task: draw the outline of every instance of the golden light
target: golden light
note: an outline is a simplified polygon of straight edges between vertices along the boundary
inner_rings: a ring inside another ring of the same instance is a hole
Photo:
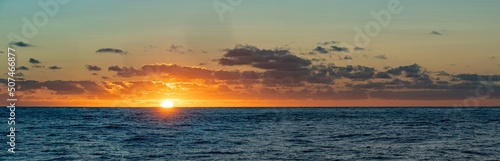
[[[163,100],[161,103],[161,107],[164,108],[173,108],[174,106],[173,102],[169,100]]]

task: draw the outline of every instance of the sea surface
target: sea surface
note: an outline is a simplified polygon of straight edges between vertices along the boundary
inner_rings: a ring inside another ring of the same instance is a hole
[[[126,160],[138,161],[147,160],[500,160],[500,108],[178,108],[172,109],[150,108],[16,108],[16,154],[7,153],[8,139],[4,134],[0,160]],[[3,130],[8,135],[7,117],[9,109],[5,109]]]

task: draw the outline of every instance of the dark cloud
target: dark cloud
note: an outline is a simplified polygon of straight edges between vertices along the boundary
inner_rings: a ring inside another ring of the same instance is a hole
[[[364,51],[366,49],[361,47],[360,47],[356,47],[352,50],[357,51]]]
[[[374,78],[391,79],[392,77],[386,72],[378,72],[378,73],[374,75]]]
[[[56,66],[50,66],[47,68],[54,70],[62,69],[62,67]]]
[[[243,78],[248,79],[259,79],[261,77],[260,73],[253,71],[243,71],[245,72],[241,72],[243,73],[241,74]]]
[[[376,99],[399,100],[458,100],[467,98],[474,94],[474,91],[466,90],[451,90],[441,91],[429,90],[425,90],[423,91],[398,91],[400,92],[392,91],[374,91],[370,93],[371,97]]]
[[[420,72],[422,68],[421,66],[417,64],[412,64],[414,65],[404,66],[400,66],[396,68],[389,69],[387,72],[390,74],[395,75],[401,75],[403,71],[404,72],[412,74],[415,74]]]
[[[438,71],[436,75],[439,76],[448,76],[452,75],[444,71],[439,71],[439,73]]]
[[[388,59],[385,55],[377,55],[375,56],[374,57],[374,58],[379,59],[385,60]]]
[[[327,54],[328,53],[327,49],[324,48],[320,46],[318,46],[314,49],[312,50],[322,54]]]
[[[495,56],[490,56],[492,57],[489,57],[487,58],[492,60],[498,58]]]
[[[29,68],[25,66],[21,66],[16,69],[18,70],[29,70]]]
[[[346,60],[352,60],[352,57],[348,55],[346,55],[346,57],[345,55],[343,59]]]
[[[349,52],[349,49],[345,47],[333,46],[331,46],[330,49],[335,52]]]
[[[0,54],[3,54],[5,52],[1,51],[0,50]]]
[[[56,80],[54,81],[47,81],[42,83],[42,86],[46,87],[49,91],[50,90],[57,92],[54,94],[82,94],[86,91],[85,90],[77,85],[78,84],[72,81],[68,81]]]
[[[231,80],[240,79],[241,77],[241,73],[238,71],[224,71],[220,70],[222,71],[216,71],[214,74],[215,78],[222,80]]]
[[[88,71],[101,71],[101,67],[93,65],[87,65],[85,66]]]
[[[455,76],[461,80],[468,81],[500,81],[500,75],[487,75],[469,74],[459,74]]]
[[[91,74],[94,75],[98,75],[100,74],[94,73]]]
[[[311,61],[315,62],[319,62],[326,61],[326,59],[324,58],[312,58]]]
[[[41,64],[41,61],[38,60],[33,58],[30,58],[29,61],[29,63],[34,64]]]
[[[102,48],[100,49],[99,49],[95,52],[98,53],[111,53],[123,55],[127,55],[129,53],[120,49],[110,48]]]
[[[313,63],[309,60],[304,59],[291,54],[288,50],[278,49],[272,50],[260,49],[256,47],[247,45],[239,45],[233,49],[227,49],[224,58],[219,59],[219,64],[228,66],[243,65],[249,65],[258,68],[267,70],[286,71],[295,71],[302,70],[306,68]]]
[[[204,62],[206,63],[200,63],[197,65],[204,66],[208,64],[209,63]]]
[[[430,34],[435,35],[444,35],[440,32],[436,31],[431,31]]]
[[[328,46],[326,45],[336,44],[340,42],[338,41],[329,41],[325,42],[317,43],[317,45]]]
[[[45,68],[45,66],[39,65],[33,65],[30,67],[35,68]]]
[[[55,80],[51,80],[43,82],[32,80],[26,80],[20,81],[18,87],[20,91],[31,92],[29,91],[41,90],[48,89],[46,90],[54,91],[56,95],[69,95],[85,94],[90,94],[97,95],[95,94],[104,95],[109,94],[109,92],[96,82],[90,81],[71,81]]]
[[[123,71],[123,69],[118,66],[110,66],[109,68],[108,66],[108,71],[117,71],[115,72]]]
[[[215,77],[213,75],[214,71],[208,70],[203,68],[195,67],[190,67],[182,66],[171,64],[155,64],[151,65],[145,65],[138,69],[136,69],[133,67],[122,67],[121,70],[117,71],[117,76],[124,77],[142,76],[151,75],[162,75],[168,77],[172,77],[188,79],[211,79]]]
[[[184,46],[179,45],[175,45],[173,44],[169,47],[168,51],[171,52],[181,52],[180,49]]]
[[[100,77],[103,79],[109,79],[109,77],[105,76]]]
[[[9,44],[15,46],[20,47],[34,47],[34,45],[26,43],[21,41],[16,41],[18,42],[12,42]]]
[[[365,80],[373,78],[373,77],[375,73],[375,69],[371,67],[361,66],[353,66],[349,65],[345,67],[335,67],[336,69],[335,73],[333,74],[337,77],[342,77],[360,81],[361,80]]]

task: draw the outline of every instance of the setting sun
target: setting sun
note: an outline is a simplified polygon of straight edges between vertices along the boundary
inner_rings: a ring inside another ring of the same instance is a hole
[[[167,100],[163,100],[161,103],[161,107],[164,108],[173,108],[174,106],[175,105],[171,102],[173,101]]]

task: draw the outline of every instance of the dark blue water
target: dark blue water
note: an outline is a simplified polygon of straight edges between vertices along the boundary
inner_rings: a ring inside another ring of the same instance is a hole
[[[170,110],[147,108],[17,108],[16,154],[7,153],[8,144],[2,144],[1,160],[178,160],[441,160],[500,160],[500,108],[336,108],[181,108]],[[2,129],[8,133],[6,120]],[[9,138],[4,137],[4,143]]]

